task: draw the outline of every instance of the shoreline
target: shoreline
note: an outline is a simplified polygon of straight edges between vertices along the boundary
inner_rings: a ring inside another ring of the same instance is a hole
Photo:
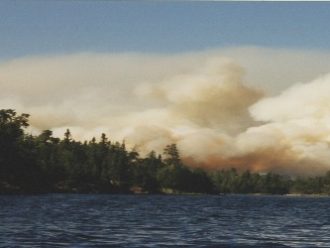
[[[294,198],[305,197],[325,198],[330,197],[330,194],[326,194],[322,193],[318,194],[313,193],[311,194],[296,193],[280,194],[255,193],[202,193],[180,192],[171,193],[165,192],[157,192],[153,193],[141,192],[137,193],[133,192],[82,192],[68,191],[64,192],[56,191],[50,191],[48,192],[12,192],[0,193],[0,196],[32,196],[49,195],[53,194],[70,195],[110,195],[145,196],[207,196],[205,195],[214,196],[224,197],[231,196],[271,196],[290,197]]]

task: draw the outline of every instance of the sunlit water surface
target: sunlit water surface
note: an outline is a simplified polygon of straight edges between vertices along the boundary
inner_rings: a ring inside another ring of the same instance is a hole
[[[330,247],[330,198],[322,197],[251,196],[213,196],[205,195],[189,196],[185,195],[179,196],[90,195],[56,194],[36,196],[0,196],[0,247],[185,247]]]

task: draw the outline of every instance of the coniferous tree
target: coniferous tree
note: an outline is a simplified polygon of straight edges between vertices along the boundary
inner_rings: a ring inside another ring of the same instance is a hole
[[[63,139],[54,138],[51,130],[45,130],[36,136],[27,134],[23,131],[28,127],[28,114],[19,115],[12,109],[0,110],[0,193],[30,193],[53,192],[89,192],[126,193],[135,187],[140,187],[141,192],[155,193],[162,192],[228,193],[258,193],[277,194],[296,193],[313,194],[317,193],[330,194],[330,172],[323,176],[291,178],[272,173],[262,174],[247,171],[243,172],[233,169],[210,172],[200,169],[193,169],[188,167],[182,162],[177,146],[173,144],[168,145],[164,150],[163,156],[152,151],[145,157],[141,157],[135,149],[128,151],[124,142],[111,142],[103,132],[98,143],[94,137],[89,141],[82,142],[74,140],[68,128],[64,134]]]

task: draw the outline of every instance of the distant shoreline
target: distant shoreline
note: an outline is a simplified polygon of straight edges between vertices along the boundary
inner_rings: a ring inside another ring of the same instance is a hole
[[[151,151],[142,157],[135,149],[127,149],[125,142],[111,141],[103,132],[97,141],[95,137],[83,142],[74,140],[68,128],[61,138],[53,137],[52,130],[43,130],[39,135],[32,135],[27,132],[29,114],[18,114],[12,109],[1,109],[0,114],[0,194],[21,194],[64,193],[104,194],[165,194],[172,195],[223,194],[286,195],[290,196],[311,195],[324,196],[330,194],[330,171],[321,176],[307,177],[293,177],[277,174],[270,171],[262,173],[246,170],[239,170],[235,168],[228,169],[208,170],[202,168],[192,167],[182,161],[179,150],[175,143],[166,145],[162,153]]]
[[[317,194],[313,193],[309,194],[296,193],[280,194],[256,193],[199,193],[179,192],[171,193],[159,192],[155,193],[151,193],[143,192],[141,193],[131,192],[82,192],[69,191],[63,192],[57,191],[49,192],[12,192],[0,193],[0,196],[28,196],[47,195],[51,194],[72,195],[111,195],[116,196],[114,195],[141,196],[206,196],[206,195],[223,197],[232,196],[270,196],[293,197],[310,197],[321,198],[319,197],[325,198],[330,197],[330,194]]]

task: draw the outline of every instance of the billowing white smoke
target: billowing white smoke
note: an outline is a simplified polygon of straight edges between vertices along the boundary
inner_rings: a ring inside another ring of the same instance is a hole
[[[36,133],[43,129],[53,129],[56,136],[62,136],[66,128],[70,128],[75,138],[86,139],[104,132],[112,139],[119,140],[125,139],[128,144],[137,148],[142,153],[154,150],[161,152],[167,144],[176,143],[185,162],[192,166],[201,166],[207,168],[226,168],[235,167],[243,170],[248,169],[255,171],[271,171],[294,174],[318,174],[330,169],[330,151],[329,147],[330,133],[330,76],[324,76],[314,81],[289,86],[291,80],[300,80],[303,73],[306,80],[325,71],[330,71],[330,63],[321,65],[306,60],[306,71],[301,63],[304,53],[281,51],[275,56],[275,51],[242,48],[237,50],[209,51],[179,55],[158,55],[124,54],[113,55],[83,54],[53,57],[27,58],[15,60],[0,64],[0,108],[14,108],[18,111],[32,114],[31,118],[32,132]],[[295,69],[296,73],[287,77],[282,72],[290,70],[282,64],[295,65],[295,62],[301,66],[301,73]],[[260,90],[261,80],[266,80],[268,90],[274,88],[268,97]],[[280,94],[273,96],[280,90],[276,84],[281,79],[281,87],[290,86]],[[307,53],[310,57],[323,59],[323,55]],[[247,70],[247,75],[243,75],[245,70],[234,61],[239,61]],[[230,53],[234,59],[227,59],[221,55]],[[274,63],[269,63],[269,55],[274,56]],[[256,68],[263,68],[259,75]]]
[[[330,90],[330,75],[325,75],[311,82],[303,84],[297,84],[291,87],[278,96],[269,98],[264,98],[250,108],[251,114],[255,120],[267,122],[260,126],[250,128],[247,132],[251,132],[252,134],[259,133],[262,137],[273,136],[277,133],[276,137],[280,137],[280,141],[274,138],[275,144],[269,147],[273,147],[277,144],[288,147],[295,156],[295,161],[301,161],[295,165],[297,170],[302,169],[300,165],[309,162],[304,169],[308,171],[316,173],[320,170],[330,170],[330,151],[329,147],[330,141],[330,100],[329,96]]]

